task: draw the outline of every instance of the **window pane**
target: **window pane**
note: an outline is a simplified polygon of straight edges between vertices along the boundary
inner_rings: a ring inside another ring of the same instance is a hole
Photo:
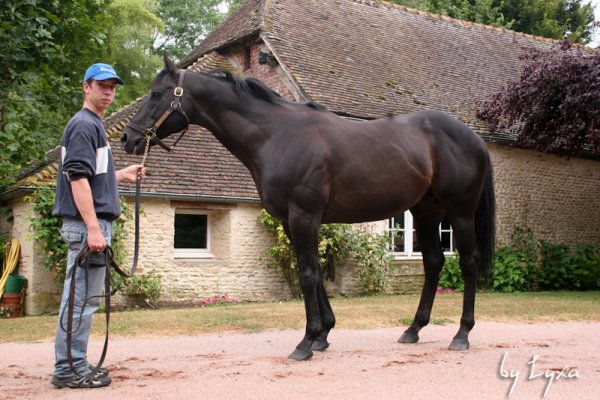
[[[182,249],[207,249],[207,215],[191,214],[175,214],[175,230],[174,247]]]
[[[402,215],[395,217],[389,219],[389,234],[391,239],[393,251],[396,252],[406,252],[405,239],[405,226],[404,213]]]
[[[441,242],[442,248],[444,252],[449,252],[453,251],[451,243],[451,237],[452,233],[443,231],[442,233],[441,231]]]
[[[393,218],[394,224],[394,229],[398,229],[402,230],[406,228],[405,227],[404,214],[403,215],[396,217]]]
[[[396,252],[405,252],[405,237],[404,232],[399,231],[390,232],[391,236],[392,234],[393,242],[393,251]]]

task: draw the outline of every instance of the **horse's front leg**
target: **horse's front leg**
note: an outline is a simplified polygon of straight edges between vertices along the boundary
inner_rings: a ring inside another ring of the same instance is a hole
[[[334,328],[336,321],[334,314],[327,295],[323,280],[323,273],[321,268],[318,263],[318,247],[317,250],[317,266],[316,270],[318,274],[318,278],[316,292],[319,314],[321,321],[321,329],[319,334],[311,346],[312,351],[324,351],[329,347],[328,336],[330,330]],[[293,243],[288,223],[282,223],[284,231],[292,243]]]
[[[319,278],[317,288],[317,298],[319,305],[319,309],[321,320],[321,332],[312,345],[312,350],[317,351],[324,351],[329,347],[329,343],[327,339],[329,332],[335,325],[336,320],[327,295],[324,285],[322,268],[318,267]]]
[[[314,342],[322,334],[322,325],[319,302],[317,292],[320,276],[319,271],[318,238],[320,223],[320,216],[310,215],[308,213],[297,210],[288,218],[288,225],[289,235],[296,253],[299,278],[305,306],[306,316],[306,329],[304,337],[289,358],[300,361],[309,359],[313,355],[312,348]]]

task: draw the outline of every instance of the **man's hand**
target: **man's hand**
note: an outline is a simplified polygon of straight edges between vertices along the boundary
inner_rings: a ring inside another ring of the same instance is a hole
[[[88,248],[92,251],[102,252],[106,248],[107,244],[105,239],[99,227],[93,227],[92,229],[88,228],[87,239],[88,244]]]
[[[140,165],[131,165],[127,167],[116,172],[116,177],[118,182],[124,182],[135,183],[137,178],[137,173],[140,168],[141,170],[141,174],[142,180],[145,176],[145,168]]]

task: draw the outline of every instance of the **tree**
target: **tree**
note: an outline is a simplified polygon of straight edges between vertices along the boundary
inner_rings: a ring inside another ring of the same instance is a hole
[[[211,31],[222,22],[225,14],[221,11],[220,7],[223,2],[222,0],[204,0],[200,1],[184,0],[159,0],[157,7],[157,14],[164,22],[166,27],[164,32],[155,32],[154,37],[154,53],[161,55],[166,52],[171,57],[178,60],[185,56]]]
[[[163,22],[156,14],[156,0],[113,0],[106,10],[112,22],[106,33],[107,38],[101,54],[98,59],[111,64],[125,81],[125,85],[119,87],[115,100],[108,113],[120,108],[130,103],[147,92],[152,80],[163,64],[162,58],[154,53],[152,48],[155,32],[164,31],[165,27]]]
[[[109,22],[103,11],[110,1],[82,0],[47,1],[41,0],[2,0],[0,32],[0,132],[2,140],[0,147],[0,184],[7,183],[11,175],[32,160],[42,158],[45,150],[56,144],[64,125],[64,115],[69,115],[81,105],[81,86],[73,83],[81,81],[83,71],[93,60],[94,55],[99,53],[106,37],[105,32]]]
[[[422,10],[455,18],[504,28],[548,38],[559,39],[567,37],[575,42],[585,44],[591,41],[594,18],[593,6],[587,0],[392,0],[393,2]]]
[[[130,103],[147,91],[151,81],[162,65],[161,52],[165,50],[179,56],[187,54],[200,39],[224,19],[225,10],[218,6],[226,5],[231,10],[238,6],[241,0],[60,0],[0,0],[2,20],[0,27],[0,131],[2,142],[0,146],[0,186],[10,183],[18,171],[37,160],[43,160],[46,151],[58,145],[64,127],[71,115],[81,107],[81,83],[84,70],[94,62],[105,62],[113,65],[127,83],[117,91],[117,96],[109,112]],[[158,48],[153,47],[159,34],[168,39]]]
[[[566,39],[559,42],[549,51],[525,49],[522,58],[528,62],[523,66],[519,80],[510,82],[490,99],[482,103],[478,110],[478,117],[487,122],[490,130],[508,129],[516,135],[517,144],[524,147],[565,156],[577,155],[584,151],[600,154],[600,51],[589,53],[580,48],[574,48],[570,40]]]

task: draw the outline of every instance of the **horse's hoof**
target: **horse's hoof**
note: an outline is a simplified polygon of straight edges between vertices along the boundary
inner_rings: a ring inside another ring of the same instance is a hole
[[[457,351],[462,351],[467,350],[471,347],[468,340],[460,339],[453,339],[448,349],[450,350]]]
[[[404,332],[400,338],[399,337],[398,343],[411,344],[417,343],[420,337],[416,334],[408,332]]]
[[[321,341],[317,340],[312,344],[311,348],[313,351],[317,351],[321,352],[326,350],[329,346],[329,343],[326,341]]]
[[[288,358],[297,361],[304,361],[309,359],[313,356],[313,352],[309,350],[308,351],[297,348],[296,348],[293,353],[290,354]]]

